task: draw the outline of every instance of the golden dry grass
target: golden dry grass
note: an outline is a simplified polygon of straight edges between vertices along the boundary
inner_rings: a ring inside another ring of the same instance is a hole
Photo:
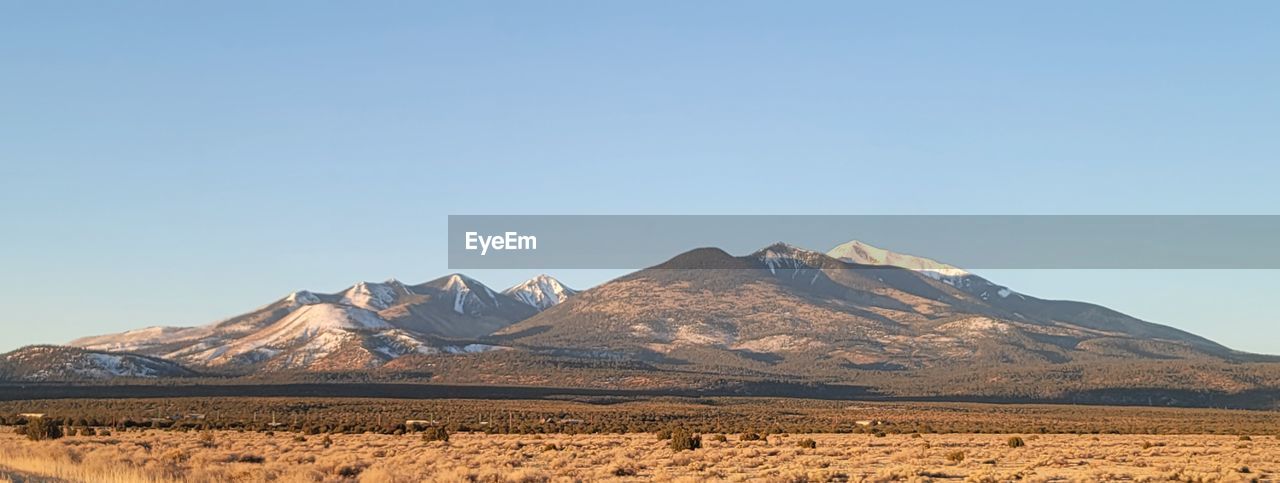
[[[1153,481],[1267,481],[1280,473],[1280,439],[1256,436],[1246,441],[1237,436],[1053,435],[1023,435],[1026,447],[1011,448],[1008,435],[974,434],[873,436],[849,434],[771,435],[767,441],[746,442],[731,434],[724,443],[704,436],[702,450],[674,452],[651,434],[607,435],[508,435],[454,434],[448,443],[424,442],[418,436],[332,435],[332,446],[323,447],[324,435],[308,436],[300,442],[296,433],[214,432],[131,431],[105,436],[75,436],[53,441],[30,442],[14,434],[0,434],[0,465],[10,470],[72,481],[114,482],[319,481],[405,482],[416,481],[699,481],[703,480],[752,481],[920,481],[947,479],[975,481],[1091,481],[1112,480]],[[813,439],[817,448],[799,448],[801,439]]]

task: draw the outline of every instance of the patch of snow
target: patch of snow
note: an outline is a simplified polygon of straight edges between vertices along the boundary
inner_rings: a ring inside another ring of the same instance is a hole
[[[954,280],[971,274],[962,269],[927,258],[898,253],[853,240],[849,242],[839,245],[828,252],[828,256],[845,261],[865,265],[888,266],[898,267],[913,270],[936,280],[943,281],[954,285]]]
[[[516,299],[541,311],[561,303],[578,292],[566,287],[553,277],[543,274],[507,289],[503,293]]]
[[[826,343],[809,338],[786,335],[774,335],[742,342],[733,347],[734,349],[745,350],[762,353],[791,352],[822,349],[828,346]]]
[[[373,310],[384,310],[394,304],[397,298],[395,290],[391,285],[378,283],[359,282],[342,294],[341,302],[358,307]]]

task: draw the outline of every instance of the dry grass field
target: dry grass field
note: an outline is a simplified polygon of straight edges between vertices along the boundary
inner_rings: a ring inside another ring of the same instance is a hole
[[[452,434],[448,442],[425,442],[419,435],[343,434],[305,436],[287,432],[188,431],[134,430],[102,436],[70,436],[55,440],[31,441],[6,429],[0,436],[0,465],[14,474],[39,475],[70,481],[116,482],[331,481],[407,482],[414,481],[706,481],[1014,481],[1269,481],[1280,475],[1280,440],[1270,436],[1140,435],[1020,435],[1026,446],[1011,447],[1008,435],[986,434],[812,434],[770,435],[764,441],[742,441],[738,434],[719,442],[716,435],[703,435],[703,448],[676,452],[653,434],[527,435]],[[813,439],[814,448],[800,447],[804,439]]]

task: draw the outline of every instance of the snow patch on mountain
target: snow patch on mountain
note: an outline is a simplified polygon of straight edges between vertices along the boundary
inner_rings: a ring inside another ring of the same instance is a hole
[[[831,257],[844,261],[863,265],[890,266],[913,270],[937,280],[948,280],[969,275],[967,271],[932,259],[894,252],[867,244],[857,240],[853,240],[837,246],[827,253]]]
[[[556,279],[546,274],[543,274],[506,289],[502,293],[513,297],[520,301],[541,311],[557,305],[578,292],[565,286]]]
[[[397,292],[391,284],[379,283],[359,282],[341,294],[340,302],[346,304],[370,310],[383,310],[390,307],[397,300]]]

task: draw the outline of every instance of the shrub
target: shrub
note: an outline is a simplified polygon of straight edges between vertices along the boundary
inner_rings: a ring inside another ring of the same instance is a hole
[[[306,440],[305,436],[298,434],[300,435],[296,435],[293,437],[293,441],[297,443],[301,443],[306,442]]]
[[[612,474],[617,477],[636,476],[638,471],[635,468],[628,466],[619,466],[613,470]]]
[[[691,450],[695,450],[701,447],[701,437],[690,433],[684,430],[676,430],[672,432],[670,447],[673,451]]]
[[[60,426],[53,421],[43,418],[36,418],[28,421],[26,425],[22,428],[22,432],[29,440],[36,441],[51,439],[57,439],[63,437],[63,432]]]
[[[661,441],[662,440],[668,440],[672,438],[673,431],[669,428],[660,429],[656,434],[657,439]]]
[[[246,454],[230,455],[226,461],[229,463],[243,463],[260,464],[265,461],[265,457],[258,455]]]
[[[322,441],[322,444],[324,448],[328,448],[334,443],[329,435],[325,435]]]
[[[1251,441],[1252,439],[1250,436],[1246,435],[1242,435],[1238,437],[1240,441]]]
[[[1007,445],[1011,448],[1017,448],[1024,447],[1025,443],[1022,437],[1014,436],[1007,439]]]
[[[352,465],[347,465],[337,468],[336,473],[339,477],[346,479],[353,479],[360,475],[364,468],[362,466]]]
[[[725,442],[729,441],[725,434],[718,434],[714,436],[713,435],[712,439],[717,442]]]
[[[808,438],[801,440],[797,443],[798,447],[812,449],[816,448],[816,443],[813,439]]]
[[[962,451],[952,451],[947,454],[946,457],[947,460],[953,463],[958,463],[962,462],[965,458],[965,453]]]
[[[752,432],[750,433],[743,433],[740,437],[740,441],[759,441],[763,439],[761,435],[757,433]]]
[[[205,448],[213,448],[217,446],[216,441],[212,433],[208,432],[202,432],[198,438],[198,441],[201,446]]]
[[[423,440],[427,442],[438,441],[447,442],[449,439],[449,433],[445,428],[438,426],[433,426],[425,430],[423,434]]]

